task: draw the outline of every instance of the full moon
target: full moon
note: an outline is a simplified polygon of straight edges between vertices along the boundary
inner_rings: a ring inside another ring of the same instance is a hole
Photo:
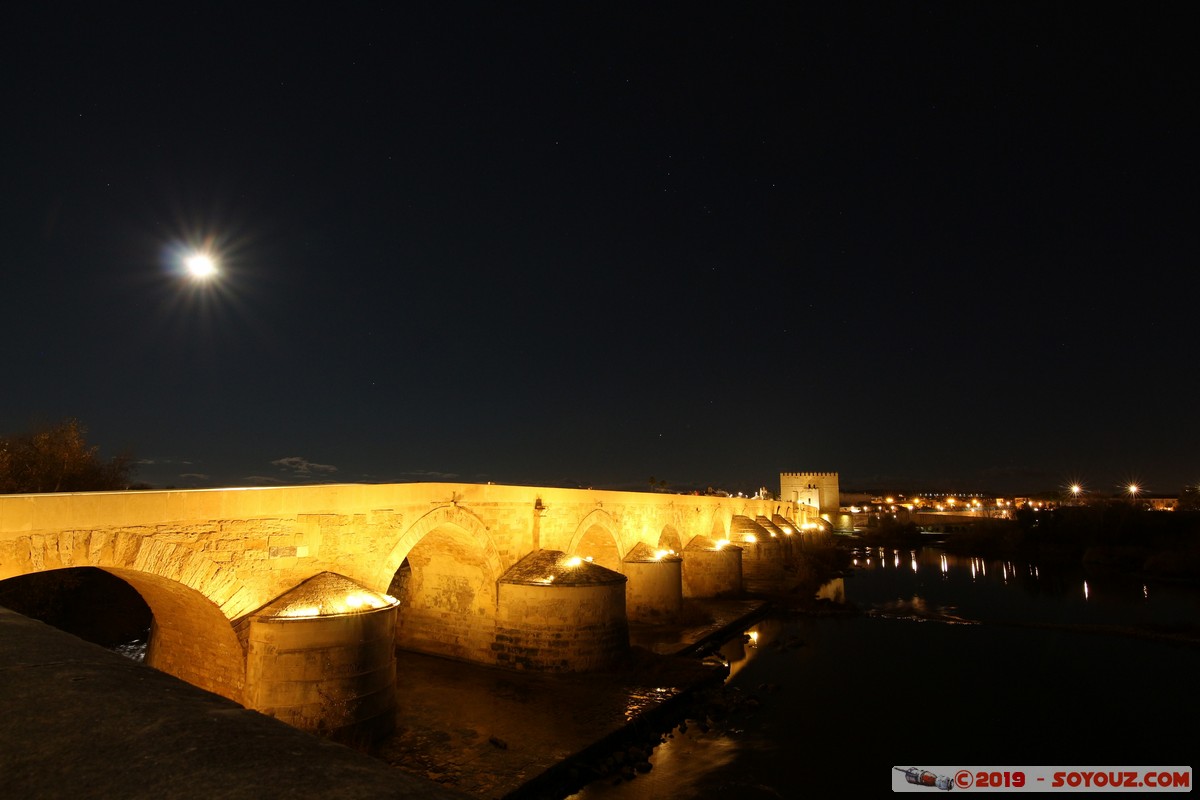
[[[184,264],[189,274],[197,278],[207,278],[215,275],[217,271],[216,265],[212,258],[204,254],[194,254],[185,259]]]

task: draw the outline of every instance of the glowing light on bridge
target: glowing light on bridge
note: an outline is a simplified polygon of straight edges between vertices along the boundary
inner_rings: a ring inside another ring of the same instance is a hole
[[[292,618],[293,617],[315,617],[320,615],[320,609],[315,606],[303,606],[299,607],[289,608],[281,612],[279,616]]]
[[[344,577],[323,575],[305,582],[272,605],[266,615],[293,619],[326,617],[369,612],[394,607],[399,603],[392,595],[375,592],[356,585]]]

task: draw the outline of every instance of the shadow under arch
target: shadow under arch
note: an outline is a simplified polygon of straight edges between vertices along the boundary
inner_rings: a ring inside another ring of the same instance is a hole
[[[617,572],[623,572],[623,553],[617,532],[618,526],[612,515],[602,509],[594,509],[582,519],[576,529],[567,553],[584,557],[590,557],[593,563]]]
[[[502,573],[502,560],[485,526],[477,517],[456,506],[443,506],[428,513],[404,532],[388,559],[388,590],[399,602],[396,626],[396,643],[399,648],[487,664],[493,657],[491,646],[494,641],[498,579]]]
[[[677,554],[683,553],[683,545],[679,531],[673,526],[669,524],[664,526],[660,534],[658,542],[658,549],[664,549],[673,551]]]
[[[711,528],[710,536],[717,541],[728,538],[733,517],[732,513],[724,509],[719,509],[714,511]]]

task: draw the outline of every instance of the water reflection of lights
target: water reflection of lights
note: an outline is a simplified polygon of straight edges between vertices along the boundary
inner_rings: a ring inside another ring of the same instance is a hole
[[[914,573],[918,572],[918,563],[915,551],[910,551],[910,557],[911,571]]]
[[[945,553],[940,555],[940,569],[944,576],[948,574],[949,570],[949,561]]]
[[[973,580],[987,575],[986,568],[986,561],[981,558],[970,558],[970,568],[971,576]]]
[[[1083,595],[1085,600],[1089,599],[1089,587],[1086,579],[1083,583]]]
[[[900,556],[899,551],[894,551],[894,567],[899,568],[900,564]]]
[[[1149,599],[1148,592],[1148,586],[1144,584],[1143,584],[1142,588],[1143,594],[1143,598],[1148,600]]]
[[[679,693],[675,687],[655,687],[657,688],[631,692],[624,713],[627,721],[632,720],[645,712],[649,708],[660,705]]]

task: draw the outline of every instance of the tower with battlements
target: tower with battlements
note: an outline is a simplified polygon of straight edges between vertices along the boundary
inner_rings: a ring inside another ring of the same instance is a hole
[[[818,508],[818,514],[827,519],[838,512],[840,505],[838,472],[780,472],[780,499]]]

